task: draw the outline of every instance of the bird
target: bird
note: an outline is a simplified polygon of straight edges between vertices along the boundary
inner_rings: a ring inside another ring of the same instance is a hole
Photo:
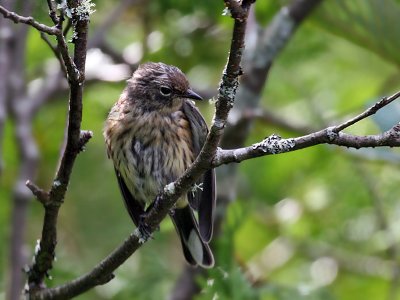
[[[106,144],[108,157],[113,161],[116,176],[125,206],[134,224],[138,227],[144,213],[151,207],[160,191],[168,184],[179,178],[199,154],[208,134],[207,124],[193,101],[203,98],[193,91],[186,76],[178,67],[159,62],[148,62],[140,65],[133,74],[119,98],[111,109],[106,120],[103,133]],[[214,266],[214,258],[209,245],[213,232],[213,224],[216,201],[215,169],[210,169],[204,173],[191,190],[179,198],[169,214],[179,235],[185,259],[190,265],[210,268]]]

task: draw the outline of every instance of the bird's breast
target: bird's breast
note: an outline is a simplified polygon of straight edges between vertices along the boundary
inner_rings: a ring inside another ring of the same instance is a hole
[[[149,112],[137,116],[127,113],[124,117],[114,122],[113,127],[117,129],[108,134],[106,129],[105,133],[110,156],[113,160],[116,168],[122,175],[130,191],[138,201],[145,203],[151,202],[163,187],[167,184],[177,179],[194,160],[194,156],[191,130],[190,125],[185,115],[182,111],[178,111],[167,115],[156,112]]]

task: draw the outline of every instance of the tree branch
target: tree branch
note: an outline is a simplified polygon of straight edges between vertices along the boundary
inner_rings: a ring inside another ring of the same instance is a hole
[[[45,33],[42,32],[40,33],[41,37],[49,47],[59,62],[61,69],[61,70],[65,76],[68,76],[65,65],[60,53],[58,46],[54,46]]]
[[[38,22],[32,17],[31,16],[27,17],[21,16],[15,13],[8,10],[4,7],[0,5],[0,13],[6,18],[10,19],[16,23],[23,23],[31,26],[35,28],[41,32],[44,32],[51,35],[58,35],[60,32],[58,28],[45,25]]]
[[[59,21],[59,20],[56,13],[56,8],[53,0],[47,0],[47,4],[49,9],[49,15],[54,24],[57,25]]]
[[[81,132],[83,87],[87,46],[87,34],[89,18],[89,14],[85,15],[74,13],[76,8],[81,5],[81,1],[68,1],[68,6],[73,13],[72,17],[75,29],[74,50],[74,59],[72,60],[69,54],[65,39],[62,34],[57,33],[57,39],[60,51],[67,70],[70,87],[69,109],[66,147],[64,152],[52,186],[48,193],[49,197],[48,201],[43,201],[45,210],[45,214],[40,245],[37,252],[35,253],[34,262],[28,272],[29,291],[33,300],[44,285],[44,280],[52,266],[53,261],[55,254],[55,248],[57,241],[57,232],[56,228],[59,209],[63,201],[69,182],[70,177],[75,160],[84,145],[91,138],[91,133],[87,132]]]
[[[213,167],[232,162],[238,163],[248,159],[267,155],[284,153],[301,149],[320,144],[331,144],[340,146],[351,147],[358,149],[364,147],[379,147],[383,146],[394,147],[400,146],[400,122],[387,131],[379,135],[357,136],[340,132],[344,129],[354,124],[375,113],[380,109],[392,102],[400,96],[400,91],[391,96],[384,98],[362,113],[354,118],[339,125],[327,128],[310,134],[295,138],[283,139],[275,134],[268,137],[259,143],[254,144],[248,147],[229,150],[225,150],[219,149],[213,163]]]
[[[359,115],[344,123],[333,128],[334,132],[339,132],[348,127],[374,114],[380,109],[389,104],[395,100],[399,97],[400,97],[400,91],[391,96],[382,98],[381,100],[371,107]]]

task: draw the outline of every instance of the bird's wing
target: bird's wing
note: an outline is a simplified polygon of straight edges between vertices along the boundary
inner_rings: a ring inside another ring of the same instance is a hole
[[[188,192],[188,197],[190,205],[193,209],[198,210],[199,218],[199,228],[202,239],[207,242],[211,240],[213,229],[213,223],[216,201],[215,174],[215,170],[212,169],[205,172],[202,177],[198,180],[197,184],[202,184],[202,187],[193,192]],[[191,128],[193,143],[193,148],[196,156],[199,154],[205,142],[208,131],[206,122],[191,100],[186,100],[183,105],[183,110],[190,124]]]
[[[135,199],[129,190],[123,178],[120,173],[116,168],[115,171],[122,196],[123,196],[125,206],[128,211],[128,212],[136,226],[138,226],[140,218],[140,214],[141,216],[144,212],[144,209],[140,202]]]

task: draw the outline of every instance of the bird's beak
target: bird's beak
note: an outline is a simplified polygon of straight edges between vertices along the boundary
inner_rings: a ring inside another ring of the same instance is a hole
[[[203,98],[199,95],[190,89],[189,88],[186,92],[186,94],[184,95],[187,99],[188,98],[196,100],[203,100]]]

